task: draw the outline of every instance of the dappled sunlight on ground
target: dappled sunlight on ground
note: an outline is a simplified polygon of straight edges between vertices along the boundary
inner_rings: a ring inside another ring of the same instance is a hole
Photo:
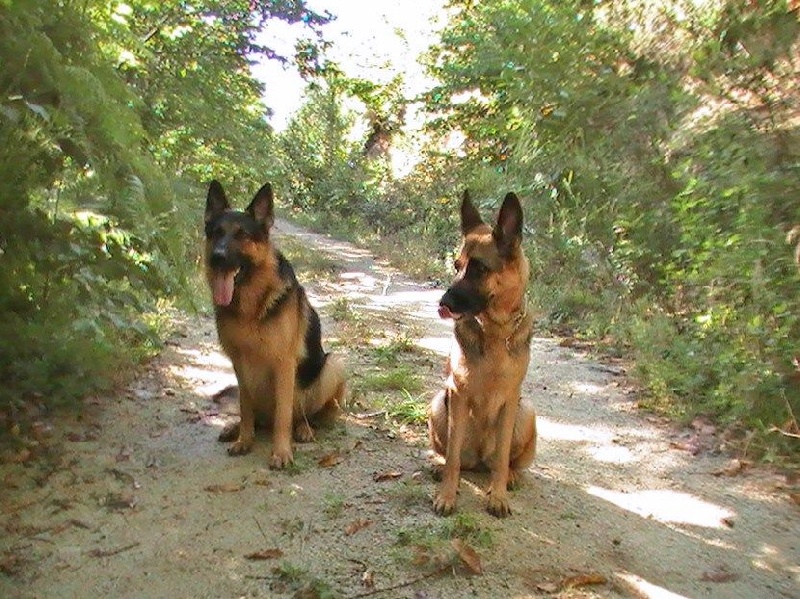
[[[753,557],[752,562],[753,567],[771,573],[779,573],[783,571],[790,573],[795,582],[800,586],[800,563],[795,562],[791,562],[791,555],[771,544],[762,544]]]
[[[626,572],[619,572],[615,574],[625,585],[629,587],[636,597],[644,599],[688,599],[686,596],[675,593],[652,583],[634,574]]]
[[[450,335],[443,337],[422,337],[415,340],[416,345],[424,349],[434,352],[443,356],[449,355],[452,343],[452,339]]]
[[[601,446],[595,446],[587,449],[592,458],[599,462],[615,464],[621,464],[632,463],[638,461],[637,457],[631,450],[626,447],[618,445],[605,445]]]
[[[231,367],[230,361],[221,351],[208,351],[192,349],[178,348],[176,352],[185,356],[185,360],[168,366],[170,373],[182,380],[201,396],[210,396],[227,386],[236,384],[236,379]]]
[[[576,394],[595,396],[603,393],[606,386],[603,386],[591,383],[574,381],[571,381],[565,386]]]
[[[371,290],[382,285],[377,277],[363,272],[353,271],[339,273],[338,277],[345,289],[352,288],[352,291],[362,291]]]
[[[726,522],[736,515],[731,510],[707,501],[698,498],[690,494],[666,489],[660,490],[647,490],[627,492],[615,491],[594,486],[589,486],[586,491],[590,494],[610,502],[621,508],[643,517],[665,523],[690,525],[711,528],[726,528]]]
[[[539,438],[544,440],[571,441],[589,443],[610,443],[614,440],[615,433],[609,429],[598,427],[591,427],[574,424],[570,424],[550,419],[539,415],[537,418],[537,430]]]

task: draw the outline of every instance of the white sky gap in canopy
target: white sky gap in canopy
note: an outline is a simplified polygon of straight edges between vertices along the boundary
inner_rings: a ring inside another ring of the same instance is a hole
[[[418,56],[437,39],[436,33],[443,25],[443,0],[408,0],[402,3],[395,0],[309,0],[308,7],[321,14],[327,10],[338,18],[323,28],[325,38],[335,43],[327,55],[341,66],[347,75],[386,84],[399,72],[405,73],[405,93],[409,98],[425,90],[432,84],[417,61]],[[269,121],[277,132],[285,128],[293,112],[302,104],[303,82],[294,68],[284,68],[276,61],[264,61],[252,67],[254,75],[265,84],[265,103],[275,112]],[[291,57],[296,39],[309,37],[307,28],[299,24],[290,26],[277,20],[267,25],[259,40],[283,55]]]

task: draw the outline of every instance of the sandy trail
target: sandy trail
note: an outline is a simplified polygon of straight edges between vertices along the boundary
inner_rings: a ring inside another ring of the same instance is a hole
[[[724,597],[737,598],[800,597],[800,519],[785,490],[786,478],[759,468],[740,469],[729,458],[704,450],[711,431],[701,425],[683,432],[638,412],[622,366],[598,363],[556,339],[536,338],[524,392],[534,397],[539,414],[540,452],[521,489],[511,494],[512,517],[499,521],[484,512],[483,475],[466,475],[462,482],[457,516],[442,519],[431,513],[434,484],[427,471],[427,450],[422,426],[395,424],[374,409],[369,391],[357,392],[341,424],[320,433],[317,442],[296,447],[296,467],[280,472],[267,470],[268,443],[261,434],[251,455],[231,459],[214,439],[234,407],[212,402],[212,394],[235,381],[227,359],[219,353],[211,317],[186,317],[163,353],[116,395],[89,399],[83,416],[60,415],[35,460],[0,465],[3,482],[0,551],[0,597],[417,597]],[[313,282],[298,272],[323,316],[324,333],[349,363],[355,390],[366,373],[391,368],[348,337],[351,332],[330,317],[336,302],[345,298],[363,328],[390,331],[367,342],[378,345],[403,334],[421,348],[407,360],[425,383],[423,395],[432,396],[440,382],[441,360],[449,346],[450,326],[435,315],[440,290],[413,282],[360,249],[279,221],[280,236],[327,255],[338,265],[329,280]],[[475,575],[467,564],[445,552],[456,536],[478,553],[484,574]]]

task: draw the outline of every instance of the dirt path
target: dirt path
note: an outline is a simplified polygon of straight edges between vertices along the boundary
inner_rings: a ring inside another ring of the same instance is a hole
[[[679,432],[637,412],[620,366],[596,363],[554,339],[534,339],[532,364],[524,391],[536,398],[540,419],[540,453],[521,489],[511,494],[513,516],[499,521],[483,511],[485,477],[468,475],[463,479],[457,515],[445,519],[433,515],[430,502],[434,486],[428,471],[424,428],[416,423],[420,403],[440,385],[442,357],[449,345],[449,324],[436,319],[435,306],[441,291],[407,280],[357,248],[278,223],[282,235],[304,281],[323,315],[328,344],[346,357],[352,373],[353,396],[342,422],[320,433],[317,442],[297,447],[295,465],[284,473],[265,469],[268,446],[261,435],[252,454],[232,459],[216,441],[218,430],[230,417],[231,405],[212,401],[213,394],[234,381],[228,361],[219,353],[211,317],[186,318],[162,355],[117,396],[89,400],[83,418],[60,418],[35,459],[1,464],[0,597],[409,597],[420,598],[493,597],[800,597],[800,520],[779,476],[740,465],[703,449],[710,431],[701,425]]]

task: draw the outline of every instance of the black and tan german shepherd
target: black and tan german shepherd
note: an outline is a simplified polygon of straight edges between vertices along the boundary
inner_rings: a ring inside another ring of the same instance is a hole
[[[445,387],[433,400],[429,415],[429,435],[434,451],[445,459],[433,504],[437,514],[446,515],[455,509],[461,469],[491,469],[487,509],[493,516],[504,517],[511,514],[506,490],[515,485],[521,473],[534,459],[536,448],[536,418],[534,408],[521,397],[521,386],[529,365],[533,318],[527,309],[526,288],[529,276],[529,265],[521,247],[523,215],[518,198],[512,192],[506,195],[494,227],[486,225],[465,191],[461,207],[462,244],[455,263],[456,279],[440,300],[439,316],[454,319],[454,339],[448,365],[448,376]]]
[[[218,334],[222,347],[232,362],[239,386],[240,422],[222,431],[220,441],[234,441],[227,451],[231,456],[249,453],[254,440],[254,426],[257,419],[272,429],[272,450],[268,465],[280,469],[293,461],[292,432],[296,441],[311,441],[315,435],[309,423],[315,417],[335,413],[345,390],[344,367],[337,357],[322,351],[320,317],[311,305],[289,262],[273,245],[270,232],[273,221],[273,193],[269,182],[260,189],[244,212],[232,210],[220,182],[212,181],[208,191],[205,213],[206,275],[213,299]]]

